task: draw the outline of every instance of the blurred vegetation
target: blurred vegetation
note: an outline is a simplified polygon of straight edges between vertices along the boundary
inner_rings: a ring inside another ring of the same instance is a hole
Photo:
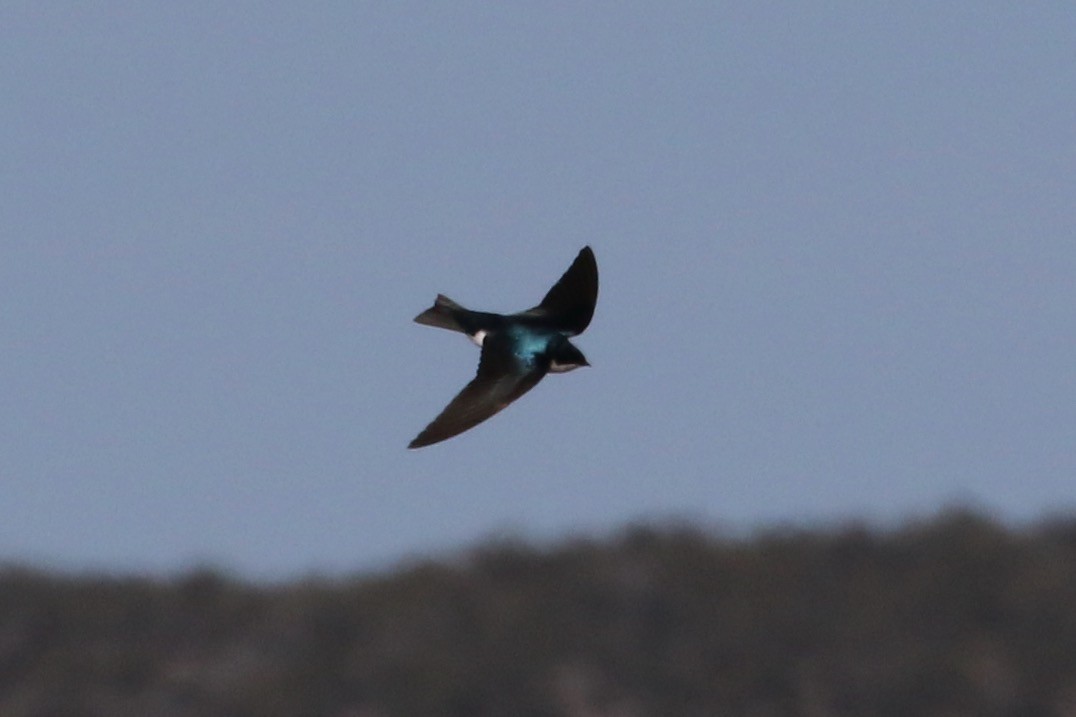
[[[4,717],[335,717],[456,716],[569,717],[857,715],[884,717],[981,715],[1023,717],[1076,715],[1076,519],[1057,520],[1014,531],[976,514],[957,512],[885,532],[856,526],[824,530],[784,530],[736,540],[688,527],[633,527],[608,540],[578,540],[543,550],[512,541],[486,545],[455,559],[404,567],[390,574],[269,586],[247,584],[206,569],[170,579],[53,575],[14,566],[0,570],[0,714]]]

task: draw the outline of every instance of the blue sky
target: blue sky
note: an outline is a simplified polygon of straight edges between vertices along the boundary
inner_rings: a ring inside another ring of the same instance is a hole
[[[6,3],[0,11],[0,337],[0,559],[63,569],[168,572],[207,562],[256,578],[380,568],[415,556],[447,554],[495,534],[542,540],[610,531],[631,521],[685,519],[730,529],[854,520],[889,522],[966,504],[1017,522],[1071,511],[1076,504],[1076,61],[1076,8],[1070,3],[943,3],[332,3]],[[463,337],[411,323],[439,291],[472,308],[511,312],[535,304],[586,243],[595,249],[603,282],[593,325],[577,342],[594,367],[550,378],[499,416],[452,441],[415,452],[404,446],[473,375],[479,354]]]

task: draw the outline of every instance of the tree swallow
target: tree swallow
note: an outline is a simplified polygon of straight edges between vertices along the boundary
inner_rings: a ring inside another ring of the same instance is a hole
[[[589,364],[583,354],[567,338],[583,333],[592,319],[598,292],[598,274],[594,252],[587,246],[581,250],[570,267],[536,307],[510,315],[470,311],[443,295],[438,295],[433,306],[413,319],[418,323],[465,333],[482,349],[476,376],[408,446],[413,449],[440,442],[464,432],[491,417],[531,389],[549,372],[565,372]]]

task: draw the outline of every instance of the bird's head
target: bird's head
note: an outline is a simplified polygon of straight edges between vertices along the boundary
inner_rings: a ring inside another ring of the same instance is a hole
[[[549,371],[555,373],[560,373],[570,371],[580,367],[591,366],[586,358],[580,350],[572,344],[566,338],[553,345],[550,357],[551,359]]]

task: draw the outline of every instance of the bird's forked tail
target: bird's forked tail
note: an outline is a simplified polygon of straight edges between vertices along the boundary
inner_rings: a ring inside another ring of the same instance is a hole
[[[467,311],[463,307],[442,294],[438,294],[435,301],[434,305],[414,318],[415,322],[426,325],[466,333],[464,329],[457,320],[457,313]]]

